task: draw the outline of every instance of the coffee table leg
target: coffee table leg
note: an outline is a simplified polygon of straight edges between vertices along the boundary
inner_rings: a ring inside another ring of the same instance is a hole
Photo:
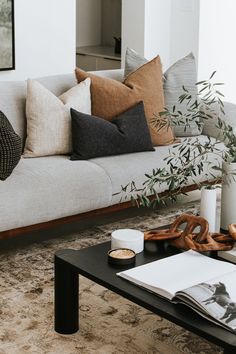
[[[72,269],[73,268],[59,257],[63,251],[59,251],[55,256],[55,281],[55,305],[55,331],[61,334],[71,334],[77,332],[79,328],[78,299],[79,301],[79,280],[78,273]],[[71,250],[67,250],[68,253]]]
[[[231,349],[233,350],[229,349],[224,349],[224,354],[235,354],[236,353],[236,349]]]

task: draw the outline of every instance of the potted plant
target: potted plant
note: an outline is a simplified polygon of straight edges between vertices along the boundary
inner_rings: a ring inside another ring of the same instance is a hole
[[[183,92],[178,100],[178,110],[175,105],[171,110],[166,109],[153,119],[153,125],[158,128],[162,128],[165,125],[189,125],[194,121],[201,130],[205,120],[218,118],[216,126],[220,133],[216,139],[209,137],[206,142],[202,143],[198,137],[192,138],[185,138],[180,143],[176,143],[169,151],[169,155],[164,159],[166,162],[166,167],[153,169],[152,173],[145,174],[146,179],[141,187],[136,185],[134,180],[127,185],[121,187],[121,191],[117,194],[122,193],[125,199],[131,195],[131,200],[135,202],[138,206],[151,207],[156,207],[160,203],[166,204],[168,200],[175,201],[179,195],[183,192],[184,187],[190,184],[196,184],[200,190],[204,186],[204,194],[213,194],[211,185],[223,183],[222,197],[221,228],[227,229],[229,223],[236,222],[236,137],[231,126],[226,123],[221,116],[225,114],[224,105],[222,100],[223,94],[219,91],[218,86],[223,84],[213,82],[214,72],[208,80],[201,81],[195,84],[199,87],[197,98],[193,99],[187,88],[183,87]],[[164,184],[166,192],[164,195],[157,192]],[[214,158],[213,162],[208,162],[208,154],[211,153]],[[197,182],[197,177],[200,175],[206,179],[202,178],[203,182]],[[222,140],[226,148],[222,150]],[[212,182],[208,180],[210,175],[212,178]],[[180,110],[180,104],[184,109]]]

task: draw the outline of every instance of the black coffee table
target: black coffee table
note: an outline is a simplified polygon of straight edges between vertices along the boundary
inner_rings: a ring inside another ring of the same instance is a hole
[[[107,252],[110,248],[110,242],[97,245],[80,250],[73,250],[67,249],[56,252],[55,257],[55,329],[58,333],[65,334],[72,334],[79,330],[78,307],[79,281],[79,274],[93,281],[162,317],[224,348],[224,354],[236,354],[236,335],[208,321],[187,307],[180,304],[176,305],[141,288],[117,276],[116,273],[122,270],[131,268],[131,266],[126,266],[119,268],[115,268],[107,263]],[[140,265],[178,253],[179,251],[171,247],[164,243],[157,244],[153,242],[146,243],[144,252],[137,255],[136,266]],[[185,276],[180,273],[180,277]]]

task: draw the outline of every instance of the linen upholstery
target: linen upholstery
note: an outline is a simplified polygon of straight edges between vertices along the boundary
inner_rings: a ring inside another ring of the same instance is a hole
[[[0,231],[21,227],[47,221],[88,211],[108,206],[111,198],[111,187],[110,178],[101,167],[88,161],[78,161],[74,163],[69,160],[67,156],[52,156],[30,159],[21,159],[11,176],[5,181],[0,183],[0,213],[1,217],[0,224]]]
[[[91,114],[91,109],[90,86],[91,81],[89,78],[71,88],[58,97],[55,95],[36,80],[28,80],[27,85],[26,113],[27,119],[27,135],[24,153],[23,157],[34,157],[63,154],[68,154],[72,151],[71,124],[70,108],[73,108],[87,114]]]
[[[26,136],[26,122],[25,111],[26,95],[27,85],[26,81],[0,81],[0,109],[8,118],[13,127],[17,134],[21,137],[24,143]],[[58,96],[75,85],[76,85],[76,81],[73,74],[68,74],[64,75],[58,75],[39,78],[37,80],[56,95]]]
[[[203,134],[207,135],[212,137],[221,139],[222,141],[224,140],[223,135],[221,131],[217,126],[218,118],[219,117],[233,128],[234,133],[236,134],[236,104],[229,102],[224,102],[224,107],[225,115],[224,115],[220,112],[219,105],[215,104],[211,106],[211,108],[214,112],[212,118],[203,121],[204,125],[203,130]],[[202,106],[203,111],[204,110],[204,106]]]
[[[26,136],[26,120],[25,113],[26,93],[26,89],[27,85],[26,81],[0,81],[0,109],[8,118],[14,129],[18,135],[22,138],[24,143]],[[59,96],[69,89],[77,84],[76,78],[73,73],[68,74],[49,76],[38,78],[35,79],[39,82],[54,94],[54,95]],[[123,81],[123,72],[125,72],[121,69],[119,70],[96,71],[96,75],[113,78],[114,80]]]
[[[116,69],[112,70],[104,70],[92,72],[93,71],[89,72],[92,73],[96,75],[97,76],[101,77],[108,78],[122,82],[123,82],[124,76],[124,69]]]
[[[155,152],[135,153],[118,156],[99,158],[87,161],[81,161],[71,162],[67,156],[53,156],[30,159],[21,159],[10,177],[4,182],[0,181],[0,232],[3,231],[47,221],[112,205],[120,202],[121,195],[114,196],[113,193],[119,192],[121,184],[125,185],[133,179],[138,183],[143,183],[145,173],[163,164],[163,158],[168,154],[169,146],[157,148]],[[24,113],[26,92],[26,82],[0,82],[0,106],[2,110],[8,117],[15,130],[23,136],[25,129],[25,117]],[[75,84],[74,74],[69,74],[38,79],[42,84],[58,96],[67,90]],[[122,81],[124,73],[122,69],[112,71],[96,72],[96,75],[110,77]],[[234,118],[236,114],[236,105],[226,103],[225,107],[227,119],[230,119],[230,124],[235,128]],[[201,136],[202,142],[207,137]],[[206,128],[205,134],[209,133]]]
[[[88,77],[90,77],[92,81],[91,87],[92,109],[92,114],[99,117],[109,120],[122,113],[139,102],[143,100],[146,117],[148,123],[153,145],[164,145],[173,143],[174,139],[172,129],[167,125],[159,129],[153,127],[152,121],[164,108],[164,101],[162,81],[162,69],[159,55],[155,58],[132,73],[126,78],[123,84],[114,80],[106,78],[102,78],[92,74],[87,73],[77,68],[75,72],[79,83]]]
[[[15,131],[24,141],[26,136],[26,129],[25,110],[26,88],[26,84],[24,81],[2,82],[0,80],[0,109],[8,118]]]
[[[112,194],[118,193],[121,189],[121,186],[125,186],[133,180],[136,183],[137,187],[142,187],[142,183],[146,180],[145,174],[151,174],[153,169],[160,168],[166,166],[166,162],[163,159],[169,155],[169,151],[174,147],[160,146],[156,147],[154,152],[143,152],[117,156],[100,158],[92,159],[90,161],[96,164],[105,170],[107,174],[110,178],[112,186]],[[119,203],[121,198],[122,194],[112,196],[111,204]],[[203,181],[207,179],[205,173],[207,173],[206,169],[202,174],[194,179],[197,181]],[[199,141],[203,143],[207,141],[207,137],[203,135],[198,137]],[[165,190],[165,185],[162,185],[161,188],[157,188],[157,192],[161,192]],[[209,161],[213,161],[213,155],[209,155]],[[195,137],[191,137],[191,139],[195,139]],[[223,143],[221,147],[223,150]],[[188,184],[194,184],[192,182]]]
[[[93,159],[86,161],[70,161],[67,156],[52,156],[29,159],[22,159],[16,167],[13,174],[5,181],[0,183],[0,212],[1,216],[0,225],[0,232],[6,230],[48,221],[59,218],[105,207],[119,203],[122,195],[112,195],[120,191],[121,187],[133,180],[140,186],[146,178],[144,174],[150,172],[151,174],[153,168],[161,167],[165,165],[164,159],[168,154],[169,146],[156,147],[155,152],[144,152],[105,157]],[[202,142],[206,141],[206,136],[199,136]],[[164,191],[164,186],[159,190]]]

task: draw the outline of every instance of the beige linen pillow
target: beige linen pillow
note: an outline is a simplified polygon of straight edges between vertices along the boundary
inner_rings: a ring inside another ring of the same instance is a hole
[[[27,137],[23,157],[35,157],[53,155],[68,154],[72,152],[71,123],[70,108],[72,108],[86,114],[91,114],[91,104],[90,89],[91,79],[89,77],[60,96],[56,96],[37,81],[30,79],[27,82],[26,116],[27,120]]]
[[[153,145],[155,146],[172,144],[174,141],[174,137],[172,129],[166,125],[160,129],[153,126],[152,122],[155,115],[164,110],[164,99],[162,79],[162,69],[160,57],[158,56],[127,76],[123,83],[107,78],[97,76],[93,74],[87,73],[77,68],[76,73],[77,81],[80,82],[89,77],[91,78],[91,88],[92,110],[92,114],[110,121],[116,116],[121,114],[139,102],[143,100],[145,113],[151,136]]]

